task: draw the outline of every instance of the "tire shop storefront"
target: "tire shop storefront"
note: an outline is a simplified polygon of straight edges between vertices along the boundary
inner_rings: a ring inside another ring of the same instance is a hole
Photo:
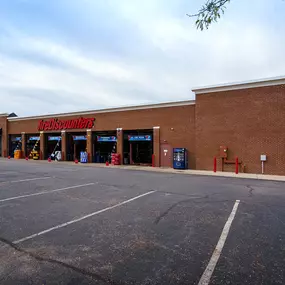
[[[55,133],[50,133],[45,136],[45,146],[44,159],[46,159],[50,158],[53,160],[61,160],[61,138],[62,140],[61,134]]]
[[[192,100],[188,101],[148,105],[92,111],[19,118],[8,118],[9,153],[13,152],[18,142],[21,142],[22,158],[28,157],[33,158],[34,153],[38,153],[38,158],[69,161],[80,160],[81,153],[86,153],[88,162],[101,163],[110,162],[113,153],[119,155],[120,164],[137,165],[172,166],[172,148],[177,147],[184,147],[188,149],[190,158],[189,167],[195,168],[194,146],[195,147],[194,127],[195,115],[194,111],[195,104]]]
[[[44,142],[42,147],[40,151],[41,156],[45,159],[50,158],[56,160],[65,160],[70,161],[79,160],[81,152],[87,152],[87,128],[93,129],[95,118],[87,118],[81,117],[69,119],[55,117],[50,119],[44,120],[45,119],[38,121],[38,131],[40,131],[41,140]]]
[[[252,81],[196,88],[192,90],[196,95],[195,100],[120,108],[28,117],[12,117],[8,114],[0,114],[0,153],[2,157],[13,156],[17,158],[32,157],[36,159],[46,159],[50,157],[59,160],[71,160],[78,159],[81,153],[86,152],[88,162],[99,163],[104,163],[116,154],[121,164],[138,165],[150,165],[166,167],[173,167],[177,158],[177,166],[182,164],[180,160],[188,156],[188,164],[184,163],[189,169],[208,170],[212,171],[215,164],[218,171],[224,171],[235,172],[235,163],[241,172],[262,174],[285,175],[285,76]]]
[[[75,133],[66,133],[66,144],[67,142],[66,149],[66,160],[69,161],[79,160],[80,158],[80,154],[87,151],[87,135],[81,132],[77,132]]]
[[[33,134],[28,134],[24,139],[26,143],[26,147],[25,154],[26,152],[26,157],[36,159],[40,159],[40,152],[41,140],[39,134],[35,133]]]
[[[21,150],[22,148],[22,141],[21,143],[22,138],[21,135],[9,135],[9,156],[14,157],[14,154],[16,150]]]
[[[213,170],[214,156],[217,160],[217,171],[224,171],[235,172],[235,158],[238,158],[238,167],[242,172],[264,174],[285,175],[285,76],[267,79],[198,88],[192,90],[196,96],[196,100],[119,108],[29,117],[11,117],[7,114],[0,114],[0,120],[1,156],[6,157],[21,150],[23,158],[28,156],[40,159],[45,159],[59,151],[61,160],[77,160],[82,152],[86,152],[88,162],[103,163],[115,153],[119,155],[120,164],[150,165],[153,161],[154,166],[172,167],[173,150],[176,158],[188,157],[188,169]],[[57,140],[48,137],[61,137]]]
[[[140,130],[138,131],[128,131],[124,132],[124,143],[123,147],[124,151],[124,164],[139,165],[151,165],[153,157],[153,130]]]
[[[107,161],[111,162],[111,154],[113,153],[117,153],[117,136],[116,131],[107,131],[103,132],[95,132],[93,133],[92,144],[92,154],[93,152],[92,162],[99,163],[104,163]]]

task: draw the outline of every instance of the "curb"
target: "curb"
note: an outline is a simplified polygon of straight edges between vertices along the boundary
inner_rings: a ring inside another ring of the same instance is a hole
[[[211,171],[201,170],[178,170],[170,168],[144,167],[146,166],[126,166],[122,165],[118,166],[111,166],[113,165],[106,166],[105,164],[85,163],[74,164],[74,162],[50,162],[43,160],[34,161],[29,159],[28,163],[39,164],[44,163],[48,164],[55,163],[63,166],[84,167],[119,169],[137,171],[143,171],[161,173],[191,175],[209,176],[216,177],[234,178],[243,179],[252,179],[270,181],[274,181],[285,182],[285,176],[273,175],[269,175],[242,173],[237,174],[229,172],[217,172],[215,173]],[[23,160],[16,160],[12,159],[9,161],[14,161],[23,162],[27,163],[27,161]],[[1,157],[0,161],[4,162],[8,159],[2,158]]]

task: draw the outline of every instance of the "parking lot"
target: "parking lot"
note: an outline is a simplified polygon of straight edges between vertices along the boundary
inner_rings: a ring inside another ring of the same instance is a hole
[[[0,284],[196,284],[285,284],[285,183],[242,179],[185,175],[125,170],[127,169],[83,167],[54,162],[48,163],[6,160],[0,160]]]

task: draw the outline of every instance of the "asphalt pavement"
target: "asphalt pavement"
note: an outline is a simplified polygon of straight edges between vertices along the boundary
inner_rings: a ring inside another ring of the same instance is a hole
[[[131,171],[127,169],[82,167],[55,162],[49,163],[31,163],[24,161],[0,160],[0,284],[132,284],[285,284],[285,182],[176,174],[159,172]]]

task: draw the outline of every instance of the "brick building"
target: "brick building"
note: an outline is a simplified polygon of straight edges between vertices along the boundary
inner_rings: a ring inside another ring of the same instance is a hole
[[[285,77],[279,77],[262,80],[198,88],[193,89],[196,95],[196,101],[188,101],[89,111],[30,117],[8,117],[8,114],[0,114],[0,152],[3,157],[12,156],[15,149],[22,149],[22,157],[27,156],[36,145],[40,154],[40,159],[47,159],[56,149],[61,151],[63,160],[72,160],[79,156],[80,151],[87,151],[90,162],[104,162],[111,151],[115,151],[120,154],[121,163],[130,164],[150,164],[154,162],[155,166],[172,167],[172,148],[177,147],[186,147],[189,154],[189,168],[213,170],[213,159],[216,155],[218,162],[218,170],[233,171],[235,158],[239,158],[240,170],[250,173],[261,173],[261,155],[267,155],[264,164],[264,173],[285,175]]]

